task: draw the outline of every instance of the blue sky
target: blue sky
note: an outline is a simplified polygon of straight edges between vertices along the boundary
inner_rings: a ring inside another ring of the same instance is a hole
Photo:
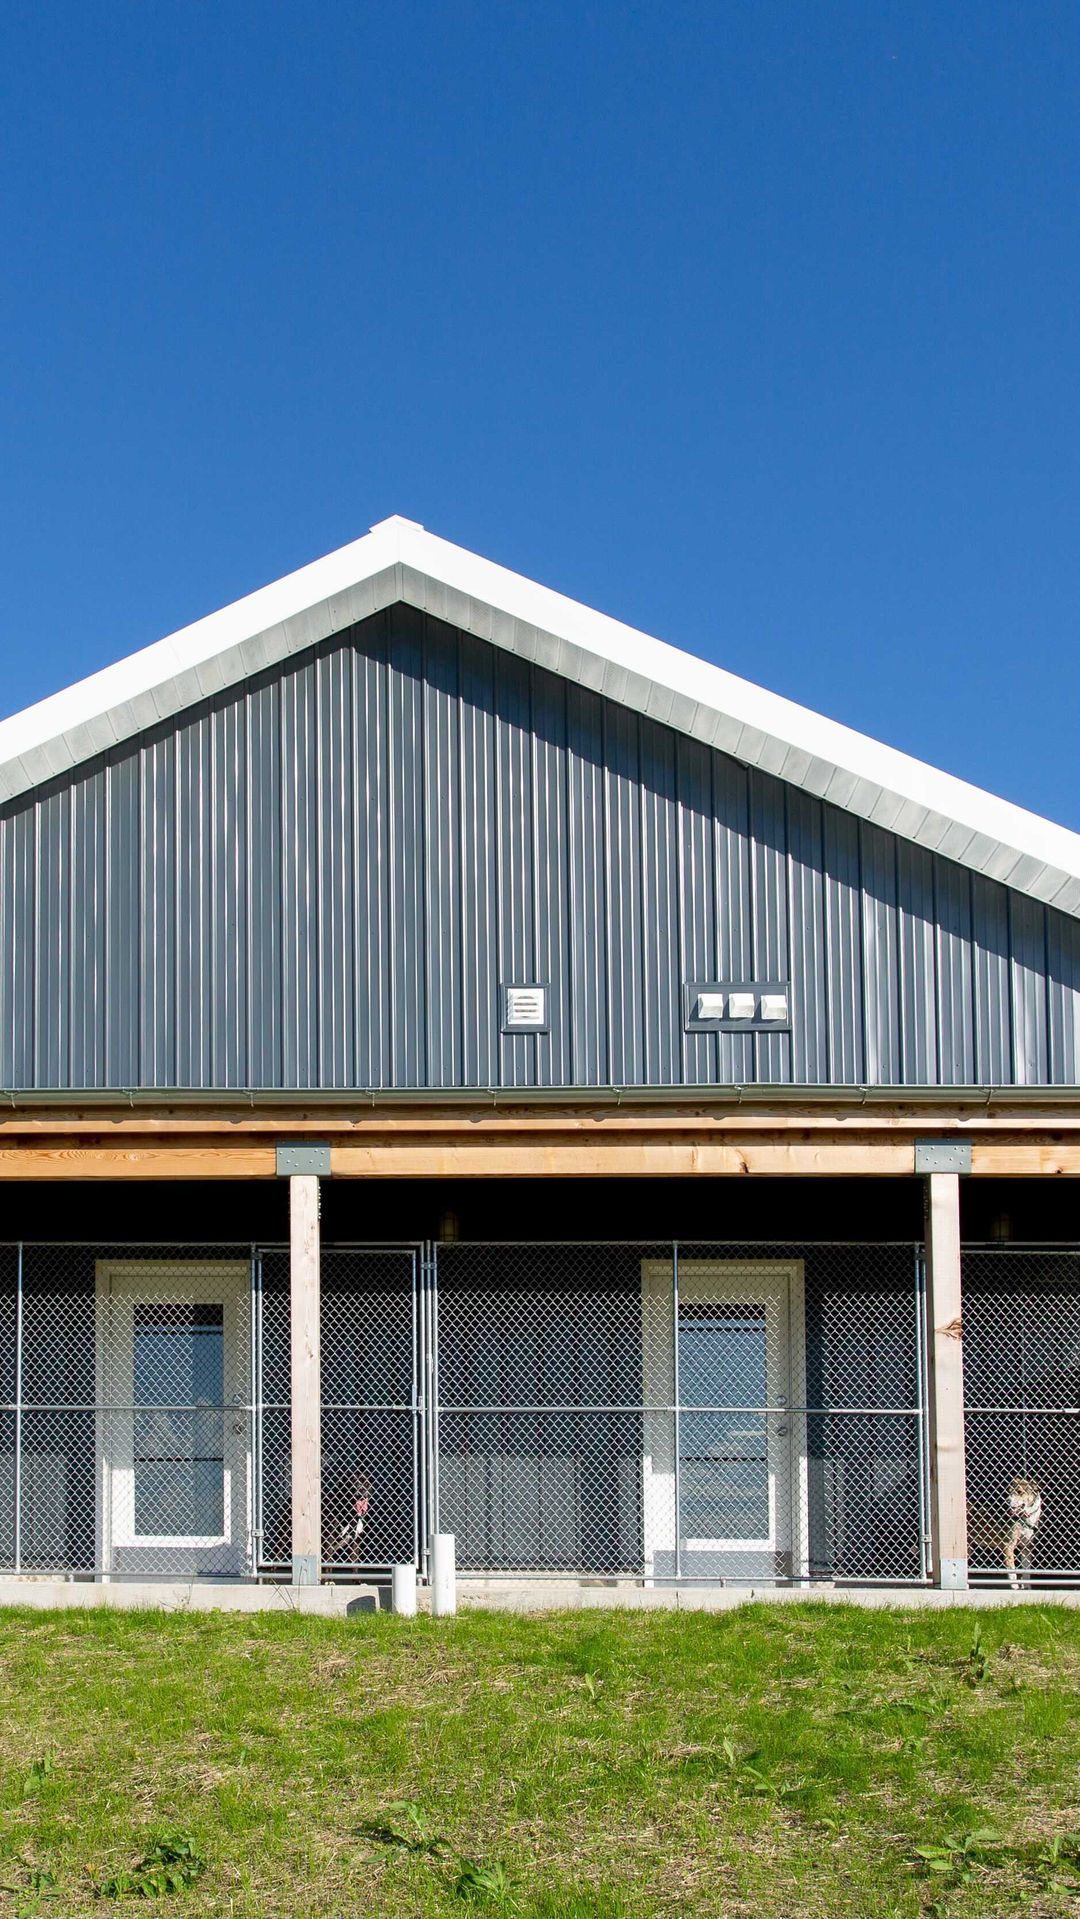
[[[296,5],[61,3],[9,12],[0,57],[0,711],[13,710],[401,512],[442,534],[1074,827],[1080,826],[1080,14],[1071,0],[1031,4],[737,0],[701,5]]]

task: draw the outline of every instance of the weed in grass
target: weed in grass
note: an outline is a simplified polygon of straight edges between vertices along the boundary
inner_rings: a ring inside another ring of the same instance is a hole
[[[769,1795],[773,1790],[773,1783],[757,1763],[761,1755],[757,1748],[740,1755],[730,1737],[725,1737],[720,1744],[720,1756],[729,1778],[738,1791],[752,1795]]]
[[[730,1737],[725,1737],[721,1742],[719,1753],[728,1778],[738,1792],[751,1797],[786,1799],[798,1797],[805,1789],[805,1782],[801,1780],[790,1784],[781,1784],[772,1778],[761,1762],[762,1754],[758,1748],[741,1755],[737,1751]]]
[[[100,1897],[106,1898],[163,1896],[189,1890],[206,1872],[206,1862],[200,1854],[193,1838],[186,1836],[168,1836],[156,1843],[134,1867],[122,1870],[101,1883],[97,1890]]]
[[[23,1784],[23,1797],[27,1798],[36,1793],[44,1782],[55,1770],[55,1759],[49,1752],[33,1761]]]
[[[983,1640],[980,1623],[976,1620],[967,1659],[967,1672],[970,1685],[977,1686],[985,1683],[989,1675],[990,1657]]]
[[[914,1853],[928,1872],[947,1877],[952,1885],[966,1883],[975,1877],[977,1870],[999,1862],[1005,1843],[992,1828],[979,1828],[967,1831],[946,1833],[939,1842],[917,1847]]]
[[[446,1838],[432,1832],[429,1817],[422,1806],[413,1799],[391,1803],[386,1809],[387,1816],[380,1820],[363,1823],[358,1830],[360,1835],[376,1844],[416,1856],[439,1858],[447,1857],[451,1850]]]
[[[558,1884],[540,1889],[523,1910],[528,1919],[631,1919],[631,1908],[622,1895],[610,1889]]]
[[[587,1699],[593,1704],[598,1703],[603,1687],[603,1681],[598,1674],[592,1671],[586,1671],[582,1676],[582,1688]]]
[[[1037,1848],[1029,1858],[1029,1868],[1042,1891],[1063,1895],[1076,1894],[1080,1889],[1080,1835],[1057,1835]]]
[[[19,1912],[26,1911],[36,1904],[36,1899],[26,1900],[27,1893],[49,1899],[57,1897],[52,1889],[56,1883],[56,1875],[51,1869],[24,1864],[24,1876],[23,1883],[16,1885],[0,1880],[0,1892],[13,1894],[21,1898],[22,1904],[15,1910]]]
[[[506,1869],[500,1861],[487,1864],[465,1858],[453,1883],[453,1890],[458,1897],[465,1900],[491,1904],[504,1911],[515,1910],[512,1884]]]

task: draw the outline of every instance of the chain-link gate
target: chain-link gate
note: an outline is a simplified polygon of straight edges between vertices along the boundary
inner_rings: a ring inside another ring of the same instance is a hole
[[[238,1578],[251,1574],[255,1461],[250,1250],[243,1248],[28,1245],[0,1249],[0,1315],[6,1395],[0,1464],[0,1556],[15,1571],[95,1574],[117,1578]]]
[[[916,1245],[478,1244],[437,1246],[436,1413],[439,1527],[456,1534],[459,1566],[467,1573],[645,1579],[650,1581],[921,1580],[927,1577],[928,1539],[922,1259]]]
[[[420,1522],[426,1483],[421,1428],[421,1312],[422,1250],[419,1245],[325,1246],[321,1250],[322,1456],[322,1564],[327,1578],[384,1570],[397,1562],[421,1564],[428,1527]],[[290,1568],[291,1420],[289,1345],[289,1255],[286,1247],[263,1247],[256,1254],[256,1350],[258,1358],[256,1531],[259,1570],[279,1574]]]
[[[974,1577],[1017,1586],[1080,1582],[1080,1253],[1057,1249],[965,1248],[962,1253],[966,1456],[970,1564]]]

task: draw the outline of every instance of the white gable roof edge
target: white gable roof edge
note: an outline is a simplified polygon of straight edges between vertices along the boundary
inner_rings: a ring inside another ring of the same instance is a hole
[[[0,723],[0,801],[11,799],[185,708],[401,600],[828,800],[833,804],[1066,912],[1080,916],[1080,835],[638,631],[431,534],[415,523],[394,516],[364,537],[50,697]]]

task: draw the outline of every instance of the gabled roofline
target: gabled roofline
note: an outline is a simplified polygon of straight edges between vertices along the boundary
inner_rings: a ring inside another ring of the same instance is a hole
[[[405,602],[599,693],[1027,895],[1080,918],[1080,835],[584,606],[394,516],[376,525],[366,536],[1,722],[0,801],[10,800],[184,709],[347,628],[391,604]]]

